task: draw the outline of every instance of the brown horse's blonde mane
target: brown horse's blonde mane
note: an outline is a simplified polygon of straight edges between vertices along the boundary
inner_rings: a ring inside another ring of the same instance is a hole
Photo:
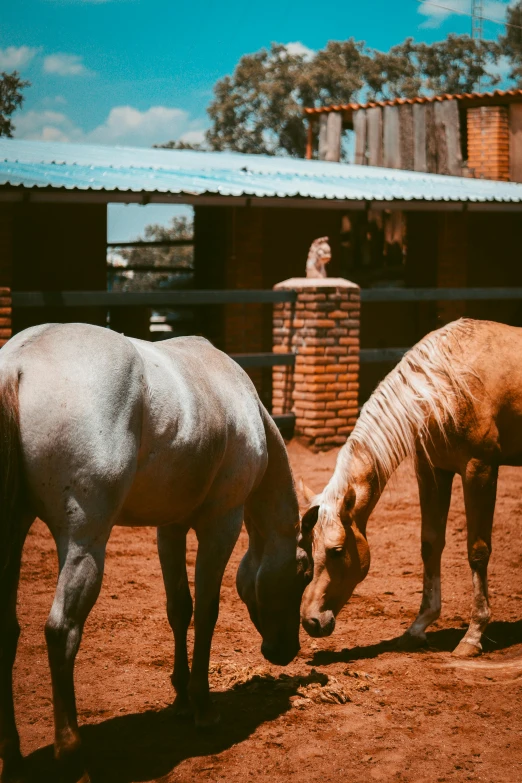
[[[474,321],[462,318],[428,335],[406,353],[400,362],[382,381],[363,407],[356,425],[348,440],[339,453],[334,475],[322,494],[322,505],[333,510],[344,495],[349,482],[352,457],[356,454],[367,460],[374,469],[382,486],[386,483],[402,461],[415,456],[419,442],[425,446],[429,438],[428,426],[434,422],[439,432],[445,437],[448,426],[456,425],[459,405],[473,400],[469,382],[474,373],[465,363],[462,340],[473,333]]]

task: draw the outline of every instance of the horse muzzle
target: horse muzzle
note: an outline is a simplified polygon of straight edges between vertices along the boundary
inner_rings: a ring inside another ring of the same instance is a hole
[[[275,646],[263,642],[261,646],[261,651],[266,660],[275,665],[284,666],[288,665],[297,655],[300,649],[299,642],[295,645]]]
[[[335,628],[335,618],[332,612],[328,610],[315,615],[307,616],[302,617],[301,623],[307,634],[313,637],[317,638],[329,636],[332,634]]]

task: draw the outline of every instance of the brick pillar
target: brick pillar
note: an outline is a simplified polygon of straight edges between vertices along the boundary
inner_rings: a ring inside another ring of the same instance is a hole
[[[12,311],[11,296],[12,274],[13,239],[13,215],[9,205],[0,205],[0,348],[4,345],[12,335]]]
[[[360,304],[360,290],[357,285],[341,278],[314,279],[292,278],[276,285],[275,289],[296,290],[298,300],[294,303],[279,303],[274,305],[273,338],[274,352],[281,353],[296,352],[295,367],[273,367],[273,414],[279,414],[293,411],[296,416],[295,434],[313,448],[322,450],[343,444],[355,425],[358,409]]]
[[[509,152],[509,122],[507,106],[484,106],[467,109],[467,125],[468,167],[472,177],[498,180],[509,180],[510,169]]]

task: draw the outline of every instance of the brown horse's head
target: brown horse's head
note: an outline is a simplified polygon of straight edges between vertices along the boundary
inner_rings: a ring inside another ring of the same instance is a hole
[[[335,618],[351,596],[357,584],[365,578],[370,564],[370,551],[365,535],[366,515],[357,500],[355,488],[349,485],[342,499],[333,503],[314,502],[301,519],[301,545],[313,561],[313,578],[304,592],[301,609],[302,626],[310,636],[319,637],[331,635],[335,627]]]
[[[246,605],[253,622],[263,639],[261,650],[265,658],[273,664],[286,665],[298,654],[299,646],[300,604],[304,588],[311,578],[312,572],[307,553],[297,546],[296,536],[278,536],[271,539],[262,539],[255,530],[249,530],[250,542],[249,548],[242,560],[237,575],[236,584],[239,595]]]

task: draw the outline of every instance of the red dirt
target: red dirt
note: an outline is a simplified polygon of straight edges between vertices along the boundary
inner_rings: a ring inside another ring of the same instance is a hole
[[[387,641],[398,637],[415,617],[421,592],[420,525],[416,487],[410,468],[404,467],[384,494],[368,526],[373,563],[369,575],[341,615],[332,638],[314,641],[302,634],[302,652],[285,671],[266,664],[260,653],[260,640],[235,589],[235,573],[247,539],[243,533],[225,575],[220,616],[214,638],[211,662],[225,673],[212,675],[223,722],[213,732],[201,733],[166,710],[171,700],[172,639],[164,608],[165,599],[155,547],[155,530],[115,529],[109,545],[105,579],[101,595],[87,623],[77,663],[76,678],[79,713],[93,783],[128,783],[135,781],[252,780],[262,783],[332,781],[483,781],[498,783],[522,781],[522,542],[520,517],[522,510],[522,471],[504,467],[500,476],[490,580],[494,622],[489,626],[486,654],[469,668],[453,668],[450,652],[464,633],[470,605],[470,576],[465,554],[465,526],[460,480],[456,480],[443,565],[443,614],[429,635],[430,649],[413,653],[395,651]],[[56,557],[53,543],[43,523],[33,525],[25,549],[19,604],[22,633],[15,671],[17,717],[30,778],[40,782],[57,779],[52,760],[52,705],[43,626],[51,604],[56,574]],[[284,688],[263,677],[230,690],[222,687],[236,668],[257,667],[278,677],[283,672],[309,679],[312,669],[337,679],[352,697],[346,705],[302,701],[297,691],[300,682],[291,679]],[[315,490],[321,490],[333,469],[337,452],[315,455],[294,442],[288,447],[295,473]],[[189,564],[193,568],[196,541],[190,540]]]

